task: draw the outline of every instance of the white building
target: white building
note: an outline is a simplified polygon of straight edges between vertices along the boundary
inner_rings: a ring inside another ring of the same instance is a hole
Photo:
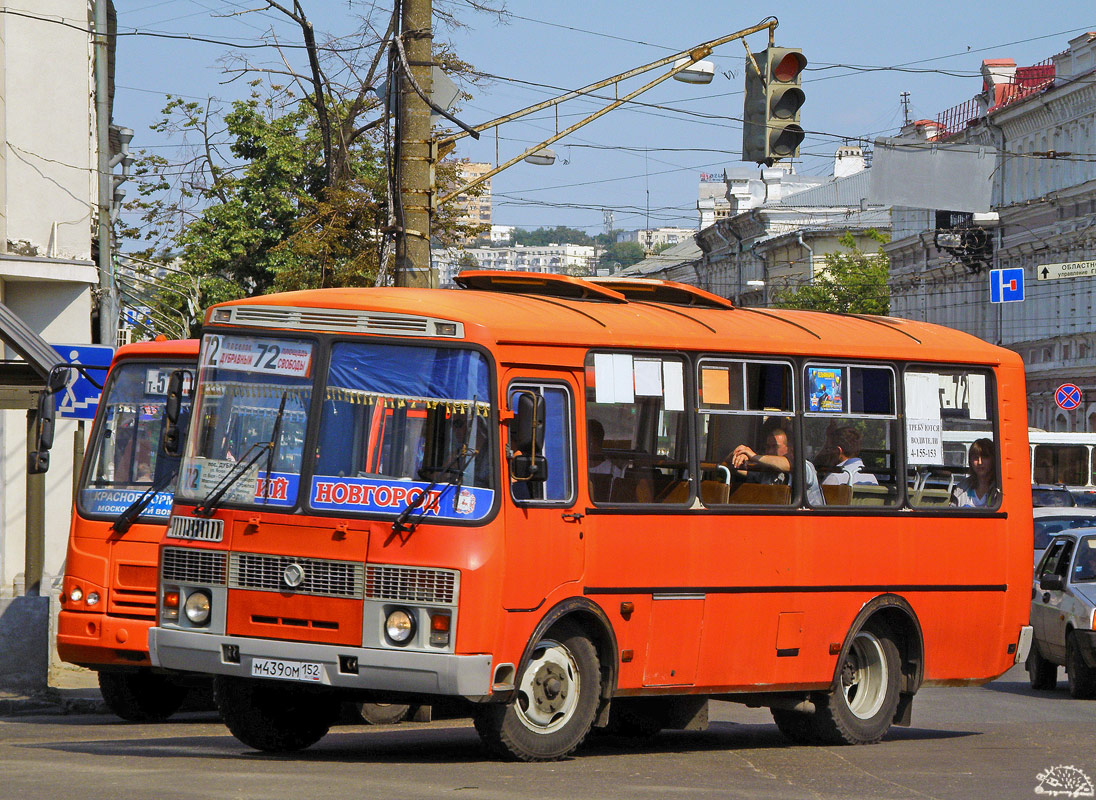
[[[892,314],[950,325],[1017,351],[1026,363],[1030,424],[1044,429],[1096,431],[1096,323],[1092,311],[1096,295],[1096,276],[1038,280],[1043,265],[1096,260],[1096,161],[1089,155],[1096,152],[1096,32],[1071,39],[1068,49],[1039,64],[1019,68],[1010,58],[983,61],[983,90],[971,100],[940,114],[933,130],[918,125],[905,136],[981,144],[1001,151],[992,186],[992,207],[984,210],[999,214],[999,225],[988,230],[973,224],[973,217],[940,209],[895,209],[893,239],[886,249],[891,257]],[[1018,267],[1024,271],[1027,298],[1021,303],[989,304],[989,269]],[[1054,389],[1066,382],[1077,384],[1084,392],[1084,406],[1070,413],[1057,409]]]
[[[650,250],[663,245],[675,245],[693,238],[696,233],[695,229],[672,227],[663,227],[654,229],[645,229],[616,232],[616,242],[637,242],[643,245],[646,249]]]
[[[474,248],[436,248],[431,250],[432,265],[438,271],[439,287],[453,286],[452,278],[463,269],[486,269],[527,272],[542,272],[580,276],[593,274],[597,254],[594,246],[571,244],[552,244],[545,246],[525,246],[519,245],[504,247]]]
[[[55,343],[89,343],[94,289],[99,280],[93,257],[93,232],[97,215],[97,159],[93,55],[90,30],[93,20],[93,4],[85,0],[35,0],[26,15],[0,14],[0,175],[0,300],[45,340]],[[0,463],[0,598],[19,594],[25,561],[27,411],[9,410],[0,413],[0,430],[5,456]],[[44,568],[47,576],[59,574],[65,554],[72,498],[74,422],[60,421],[46,483],[46,547]],[[30,392],[6,387],[0,393],[0,408],[26,409]]]

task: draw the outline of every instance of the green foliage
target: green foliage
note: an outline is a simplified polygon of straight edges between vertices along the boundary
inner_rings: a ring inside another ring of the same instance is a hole
[[[839,240],[845,251],[825,255],[825,268],[815,275],[812,283],[791,289],[776,290],[773,296],[773,305],[780,308],[863,314],[886,315],[889,310],[889,290],[887,284],[890,260],[882,253],[864,253],[852,233],[847,231]],[[886,235],[873,229],[866,232],[865,237],[880,244],[889,240]]]
[[[552,228],[538,228],[531,231],[515,228],[512,239],[514,245],[533,246],[546,246],[552,244],[565,244],[594,245],[594,239],[583,231],[565,226],[559,226]]]
[[[599,258],[599,264],[603,266],[618,264],[620,268],[626,267],[641,261],[645,255],[645,250],[639,242],[614,242],[608,246]]]

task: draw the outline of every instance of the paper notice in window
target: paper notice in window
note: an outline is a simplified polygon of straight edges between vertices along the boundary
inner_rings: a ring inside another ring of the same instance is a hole
[[[637,359],[634,363],[634,372],[635,392],[636,396],[647,396],[662,397],[662,373],[660,360],[653,360]]]
[[[971,374],[967,376],[968,391],[969,393],[968,403],[969,415],[972,420],[987,420],[985,375]]]
[[[635,399],[633,368],[633,357],[628,354],[612,354],[613,364],[615,403],[633,403]]]
[[[611,403],[615,402],[613,359],[613,354],[594,354],[595,403]]]
[[[905,406],[907,418],[911,420],[941,420],[939,375],[933,373],[916,373],[908,372],[905,376]]]
[[[684,391],[683,366],[681,362],[675,361],[662,361],[663,375],[665,411],[684,411]]]
[[[942,427],[941,419],[938,415],[935,419],[926,419],[908,418],[906,427],[907,433],[907,459],[909,465],[937,465],[943,463],[943,450]]]
[[[730,405],[729,386],[729,370],[722,368],[701,368],[702,401],[707,405]]]

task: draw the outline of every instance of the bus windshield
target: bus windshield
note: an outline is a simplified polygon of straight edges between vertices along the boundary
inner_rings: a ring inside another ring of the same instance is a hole
[[[342,342],[332,346],[329,374],[324,394],[315,469],[308,504],[315,510],[398,514],[417,500],[424,519],[437,518],[479,520],[490,512],[494,499],[494,463],[489,442],[490,387],[488,361],[478,352],[465,349],[391,345],[368,342]]]
[[[84,470],[79,493],[80,506],[85,514],[116,516],[125,510],[154,484],[166,481],[178,470],[179,459],[161,455],[159,446],[168,381],[172,372],[185,365],[153,364],[145,362],[122,364],[113,370],[104,389],[101,417],[86,458],[88,468]],[[171,514],[172,494],[169,482],[167,490],[157,492],[142,513],[142,517],[165,519]]]
[[[206,334],[203,341],[199,363],[199,390],[177,491],[180,498],[201,501],[228,485],[223,502],[289,507],[295,506],[312,388],[315,355],[313,343],[305,340],[224,334]]]

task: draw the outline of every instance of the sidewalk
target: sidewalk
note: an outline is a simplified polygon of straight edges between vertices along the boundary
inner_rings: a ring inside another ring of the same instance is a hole
[[[50,671],[48,688],[43,691],[25,694],[0,690],[0,718],[36,715],[98,714],[109,713],[98,689],[96,672],[68,665],[63,665]]]

